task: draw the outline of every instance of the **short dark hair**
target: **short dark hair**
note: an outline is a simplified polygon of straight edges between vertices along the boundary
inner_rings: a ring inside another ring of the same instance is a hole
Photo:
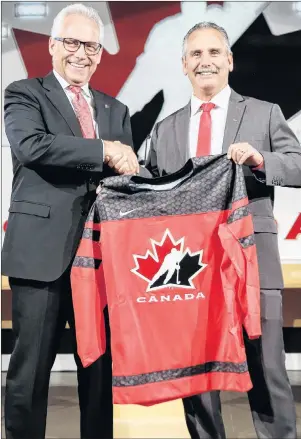
[[[194,32],[198,30],[207,29],[214,29],[218,31],[223,37],[225,41],[227,49],[229,53],[232,53],[229,38],[227,33],[225,29],[222,27],[212,22],[208,22],[204,21],[196,24],[188,31],[183,40],[182,53],[183,58],[186,55],[187,43],[189,36]]]

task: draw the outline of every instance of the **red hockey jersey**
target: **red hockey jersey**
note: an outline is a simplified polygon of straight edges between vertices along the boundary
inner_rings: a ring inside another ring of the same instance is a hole
[[[213,390],[248,391],[252,386],[247,366],[242,330],[244,326],[250,338],[260,337],[260,295],[257,259],[252,220],[249,210],[242,168],[222,155],[189,160],[183,169],[174,174],[151,180],[140,177],[119,176],[106,179],[102,182],[102,188],[88,216],[83,235],[73,266],[71,276],[78,351],[83,364],[87,367],[105,351],[104,306],[108,305],[111,333],[111,346],[113,366],[113,402],[149,405]]]

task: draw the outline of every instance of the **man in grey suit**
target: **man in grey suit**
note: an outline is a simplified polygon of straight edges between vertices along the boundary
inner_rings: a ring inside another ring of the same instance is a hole
[[[239,95],[228,86],[228,77],[233,68],[233,59],[227,34],[224,29],[213,23],[204,22],[196,25],[185,36],[183,46],[183,69],[192,84],[193,94],[190,103],[157,124],[154,128],[147,168],[155,176],[167,174],[179,170],[189,158],[198,155],[227,153],[228,158],[243,166],[250,206],[253,217],[260,273],[262,326],[262,337],[258,340],[249,340],[245,335],[245,346],[253,387],[248,394],[254,424],[258,438],[296,438],[296,418],[293,397],[285,367],[285,357],[282,330],[282,299],[281,292],[283,285],[277,239],[277,227],[273,214],[274,186],[301,187],[301,150],[299,142],[289,127],[278,105]],[[187,425],[192,438],[226,438],[222,417],[219,391],[192,396],[183,400]],[[209,137],[210,149],[206,151],[206,141]],[[203,105],[210,103],[209,108]]]
[[[24,438],[41,439],[45,437],[48,389],[51,368],[55,359],[62,333],[68,320],[73,341],[73,348],[78,369],[79,399],[81,414],[81,437],[87,439],[113,438],[113,415],[111,369],[111,357],[108,349],[105,355],[85,370],[76,354],[74,322],[70,282],[70,269],[89,210],[96,196],[96,187],[102,178],[113,173],[112,167],[120,173],[136,173],[138,169],[137,159],[131,147],[132,140],[129,113],[127,107],[111,97],[89,87],[89,82],[101,59],[104,28],[99,16],[92,8],[79,4],[73,4],[63,9],[55,19],[49,44],[49,49],[53,62],[53,72],[43,78],[27,79],[11,83],[5,91],[4,108],[5,129],[11,148],[14,174],[9,219],[3,246],[2,273],[8,276],[12,292],[12,319],[16,342],[8,369],[5,404],[6,439]]]

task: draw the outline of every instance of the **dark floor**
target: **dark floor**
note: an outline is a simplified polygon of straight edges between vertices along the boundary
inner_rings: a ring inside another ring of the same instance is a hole
[[[182,406],[180,400],[169,403],[163,404],[148,408],[135,406],[115,406],[115,438],[189,438],[183,417]],[[65,372],[61,373],[52,373],[49,400],[47,431],[47,438],[69,438],[75,439],[79,438],[79,415],[75,373]],[[223,403],[223,412],[228,438],[255,438],[255,433],[253,428],[246,395],[234,393],[224,393],[222,397]],[[301,438],[301,371],[288,373],[292,385],[297,408],[298,437]],[[2,373],[2,397],[4,396],[5,374]],[[2,418],[2,437],[4,437],[3,424],[3,415]]]

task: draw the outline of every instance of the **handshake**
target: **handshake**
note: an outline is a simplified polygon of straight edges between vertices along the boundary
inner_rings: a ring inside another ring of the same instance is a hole
[[[104,162],[109,166],[114,169],[116,173],[127,175],[136,175],[139,171],[139,166],[137,158],[133,150],[130,146],[123,144],[118,141],[103,141],[104,145]]]

